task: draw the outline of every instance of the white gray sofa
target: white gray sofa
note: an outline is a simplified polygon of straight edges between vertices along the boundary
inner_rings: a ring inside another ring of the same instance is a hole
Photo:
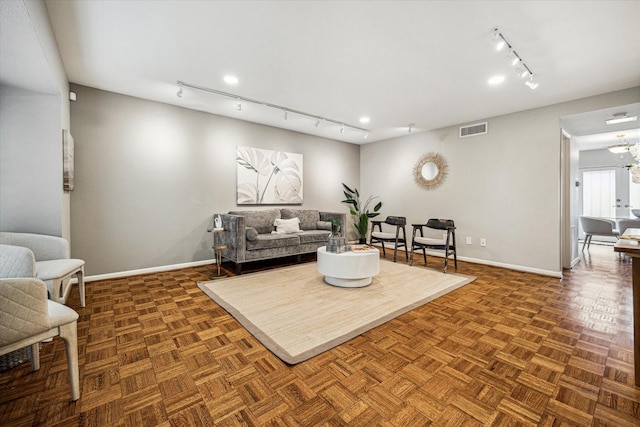
[[[337,220],[341,223],[340,232],[343,237],[347,216],[343,213],[329,212],[307,209],[274,208],[263,210],[231,211],[226,214],[214,214],[214,218],[220,215],[225,233],[219,233],[220,243],[227,246],[222,252],[222,258],[236,263],[236,269],[240,274],[242,264],[249,262],[291,256],[298,256],[303,254],[316,252],[317,248],[326,245],[331,232],[331,224],[329,220]],[[291,220],[298,217],[300,231],[291,233],[282,232],[278,233],[275,224],[276,220]]]

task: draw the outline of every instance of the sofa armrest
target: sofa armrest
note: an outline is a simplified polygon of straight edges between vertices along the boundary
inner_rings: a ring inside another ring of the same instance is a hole
[[[341,225],[340,230],[340,235],[346,238],[346,214],[342,213],[332,212],[319,212],[321,222],[322,221],[327,221],[331,219],[335,219],[339,220]]]
[[[232,261],[235,263],[241,263],[245,261],[246,241],[246,225],[245,216],[225,214],[214,214],[214,217],[220,215],[222,222],[222,227],[226,231],[218,235],[220,245],[226,245],[226,248],[222,252],[222,257]]]

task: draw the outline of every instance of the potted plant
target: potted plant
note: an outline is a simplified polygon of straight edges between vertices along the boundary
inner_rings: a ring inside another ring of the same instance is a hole
[[[336,219],[330,219],[327,221],[331,223],[331,230],[332,234],[331,235],[336,237],[339,236],[341,225],[340,221]]]
[[[373,208],[372,212],[369,211],[369,205],[379,196],[369,196],[363,204],[360,200],[360,196],[357,188],[352,189],[343,183],[345,199],[341,202],[350,205],[350,214],[355,217],[355,221],[354,226],[358,232],[360,244],[365,244],[368,228],[369,218],[377,217],[382,206],[382,202],[378,202]]]

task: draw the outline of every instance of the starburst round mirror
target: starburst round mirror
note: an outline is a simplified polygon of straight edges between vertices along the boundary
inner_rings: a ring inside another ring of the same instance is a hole
[[[433,189],[438,187],[443,181],[447,174],[447,169],[448,167],[445,158],[438,153],[429,152],[423,155],[414,166],[413,171],[414,180],[419,186],[425,189]]]

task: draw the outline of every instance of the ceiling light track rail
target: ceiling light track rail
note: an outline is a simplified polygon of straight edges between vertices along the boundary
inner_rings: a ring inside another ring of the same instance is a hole
[[[189,88],[214,94],[233,99],[238,103],[238,110],[241,110],[241,103],[244,102],[264,106],[283,111],[285,120],[287,119],[289,113],[311,118],[315,120],[314,125],[318,128],[320,121],[322,121],[335,124],[339,126],[342,134],[345,127],[368,133],[368,129],[353,125],[340,121],[309,113],[284,106],[267,102],[245,97],[227,92],[188,83],[181,81],[176,81],[179,87],[178,96],[182,96],[183,88]]]
[[[515,72],[522,78],[529,78],[525,83],[530,89],[537,89],[538,83],[534,81],[534,74],[530,67],[525,63],[523,58],[518,54],[514,47],[496,26],[493,31],[494,33],[494,40],[496,43],[496,49],[499,51],[506,47],[508,51],[507,57],[509,58],[511,66],[515,67]]]

